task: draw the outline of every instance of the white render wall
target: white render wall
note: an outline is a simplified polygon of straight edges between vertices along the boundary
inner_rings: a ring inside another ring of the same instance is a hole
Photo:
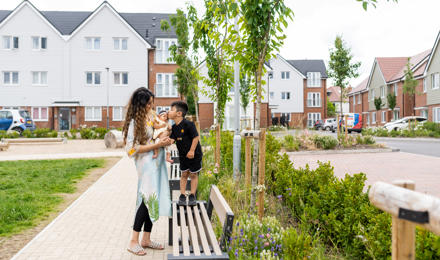
[[[133,90],[141,86],[147,87],[148,81],[148,47],[146,43],[126,25],[116,15],[105,3],[91,20],[84,24],[82,28],[74,33],[70,39],[66,36],[61,36],[59,32],[50,27],[49,23],[40,17],[28,3],[24,2],[18,12],[0,27],[0,106],[50,106],[55,101],[80,101],[80,106],[105,106],[107,102],[107,74],[105,68],[109,66],[110,94],[109,102],[110,106],[125,106]],[[32,86],[32,71],[48,71],[48,86]],[[19,71],[19,78],[20,84],[16,86],[4,86],[3,81],[3,71]],[[19,50],[3,50],[3,35],[19,36]],[[92,87],[86,86],[86,71],[101,71],[101,85]],[[40,51],[32,51],[31,36],[40,36],[47,37],[47,49]],[[113,86],[113,71],[128,72],[128,86]],[[85,50],[85,37],[95,37],[101,37],[101,50]],[[128,37],[128,50],[124,51],[113,50],[113,37]]]
[[[271,113],[304,113],[304,90],[303,75],[301,74],[291,66],[284,60],[278,56],[270,61],[270,65],[273,70],[273,77],[269,83],[269,91],[274,93],[274,97],[270,99]],[[290,71],[290,79],[282,79],[280,73],[284,71]],[[290,100],[284,100],[280,97],[282,92],[290,92]]]

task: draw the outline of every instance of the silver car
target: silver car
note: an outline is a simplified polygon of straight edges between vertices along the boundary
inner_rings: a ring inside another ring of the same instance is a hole
[[[336,118],[328,118],[327,120],[326,118],[322,127],[323,130],[329,131],[333,131],[337,127]]]
[[[409,116],[401,119],[396,120],[385,124],[383,127],[389,131],[396,130],[400,130],[407,129],[409,121],[413,122],[411,123],[417,122],[417,124],[423,123],[428,120],[424,117],[416,116]]]

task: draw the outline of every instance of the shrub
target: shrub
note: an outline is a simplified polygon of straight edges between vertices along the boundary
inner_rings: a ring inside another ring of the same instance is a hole
[[[377,128],[375,131],[375,135],[381,137],[388,137],[389,135],[389,133],[387,129],[383,128]]]
[[[432,132],[440,134],[440,123],[430,122],[425,122],[422,126],[421,128],[429,131]]]
[[[317,135],[313,137],[313,141],[314,141],[316,147],[319,148],[327,150],[329,149],[333,149],[339,144],[338,140],[331,136],[321,136]]]
[[[298,232],[294,227],[288,227],[283,233],[282,245],[283,251],[283,255],[288,259],[305,259],[309,258],[314,250],[313,240],[311,236],[306,232]]]
[[[291,135],[285,135],[283,141],[283,148],[284,148],[288,151],[298,151],[300,147],[300,143],[297,138]]]
[[[284,131],[288,129],[284,126],[276,125],[271,125],[273,126],[269,126],[268,130],[271,131]]]
[[[95,135],[96,133],[96,138],[99,139],[104,139],[105,134],[109,131],[105,128],[96,128],[95,130],[94,128]]]
[[[22,136],[26,138],[30,138],[33,137],[33,133],[28,129],[27,129],[23,131]]]
[[[93,129],[88,128],[84,128],[80,130],[80,134],[82,139],[94,139],[95,137],[95,135],[93,131],[91,130]]]

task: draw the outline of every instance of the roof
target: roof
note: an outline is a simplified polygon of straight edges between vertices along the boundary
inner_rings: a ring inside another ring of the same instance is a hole
[[[368,83],[369,77],[366,78],[359,84],[354,88],[350,91],[348,95],[351,95],[356,93],[361,92],[367,89],[367,85]]]
[[[406,65],[408,58],[409,57],[377,57],[376,60],[383,75],[386,82],[388,82],[392,81],[394,75],[395,75]]]
[[[153,46],[155,42],[156,38],[177,38],[176,34],[172,26],[170,31],[161,31],[160,24],[161,20],[169,20],[169,17],[174,14],[160,13],[120,13],[118,12],[125,21],[145,40]],[[62,35],[71,35],[75,29],[79,27],[93,12],[79,11],[39,11]],[[7,10],[0,10],[0,23],[13,11]]]
[[[321,78],[328,78],[325,65],[323,60],[287,60],[288,62],[305,76],[307,76],[308,71],[309,72],[320,72],[321,74]]]
[[[414,77],[420,76],[423,75],[427,62],[427,59],[431,53],[431,49],[429,49],[408,58],[410,58],[411,69],[412,69],[414,73]],[[392,81],[402,79],[405,77],[406,66],[407,62],[405,62],[404,66],[394,75],[390,81]]]
[[[340,102],[341,97],[340,88],[339,86],[332,86],[328,88],[327,87],[327,92],[331,93],[330,94],[328,97],[328,101],[333,102]]]

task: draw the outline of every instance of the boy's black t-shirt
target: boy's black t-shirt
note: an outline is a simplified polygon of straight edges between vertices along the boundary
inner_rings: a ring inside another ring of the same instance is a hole
[[[198,136],[198,133],[194,123],[185,119],[183,119],[179,124],[175,124],[172,126],[172,130],[170,138],[175,140],[177,148],[179,152],[179,157],[183,159],[183,158],[187,158],[186,156],[190,149],[192,144],[193,139]],[[194,152],[194,159],[201,159],[203,157],[201,146],[199,141]]]

